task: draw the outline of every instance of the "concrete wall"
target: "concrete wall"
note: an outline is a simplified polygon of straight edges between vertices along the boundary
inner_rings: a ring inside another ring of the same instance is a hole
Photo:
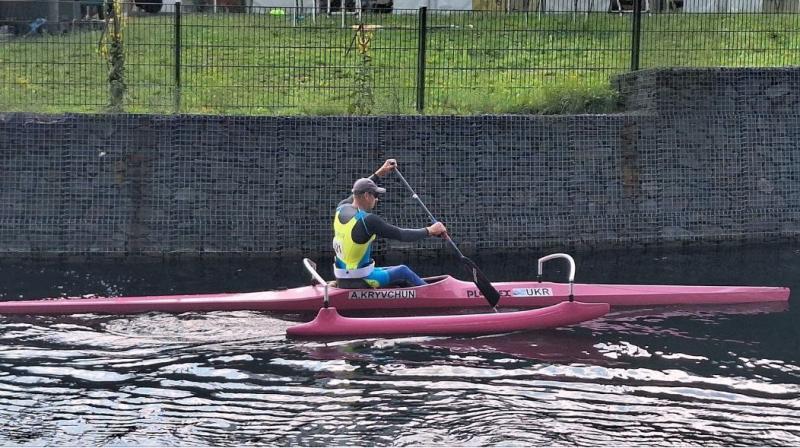
[[[386,157],[397,157],[408,180],[468,253],[473,248],[498,250],[551,247],[620,247],[795,239],[800,232],[800,79],[797,70],[692,70],[646,70],[616,79],[629,112],[617,115],[429,117],[268,117],[4,114],[0,116],[0,254],[111,254],[240,253],[289,255],[329,253],[332,211],[357,177],[370,175]],[[419,227],[428,223],[425,215],[396,179],[384,181],[389,191],[378,212],[400,226]],[[441,241],[429,240],[421,244],[385,243],[377,248],[442,250]]]

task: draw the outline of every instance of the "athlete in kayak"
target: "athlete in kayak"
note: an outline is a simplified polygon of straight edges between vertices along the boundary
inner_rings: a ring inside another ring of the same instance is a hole
[[[405,285],[420,286],[427,283],[405,265],[385,267],[376,267],[371,255],[371,245],[377,236],[407,242],[419,241],[429,236],[440,236],[446,232],[446,228],[442,223],[438,222],[430,226],[416,229],[403,229],[390,224],[370,211],[374,209],[385,190],[374,182],[395,170],[396,159],[388,159],[377,171],[368,178],[357,179],[352,188],[352,195],[338,204],[333,221],[334,236],[333,247],[335,254],[334,274],[337,279],[337,286],[341,288],[374,288]]]

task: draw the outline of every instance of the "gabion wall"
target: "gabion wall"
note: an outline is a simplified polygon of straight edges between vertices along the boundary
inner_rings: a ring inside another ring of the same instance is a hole
[[[269,117],[0,114],[0,254],[186,254],[225,253],[267,255],[329,254],[332,213],[357,177],[370,175],[388,156],[398,158],[403,174],[438,218],[446,223],[462,249],[600,248],[759,241],[786,241],[800,232],[800,119],[800,77],[797,70],[645,70],[615,79],[629,112],[617,115],[430,117]],[[398,180],[390,177],[382,182],[390,190],[377,210],[388,220],[406,228],[428,225],[427,217]],[[377,249],[442,250],[442,242],[429,239],[422,243],[383,242]]]

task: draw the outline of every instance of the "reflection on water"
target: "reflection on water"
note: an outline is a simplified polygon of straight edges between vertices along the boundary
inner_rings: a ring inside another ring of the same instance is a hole
[[[130,316],[0,316],[0,445],[515,445],[594,444],[800,445],[800,332],[793,298],[789,305],[753,305],[616,309],[604,318],[575,327],[540,332],[474,337],[367,338],[325,343],[285,339],[286,316],[252,312],[185,313],[178,315],[154,313]],[[99,265],[0,265],[3,298],[116,293],[125,295],[250,290],[299,285],[306,279],[237,261],[210,265],[206,262],[115,267]],[[578,256],[578,278],[583,282],[746,284],[780,285],[799,290],[797,254],[790,249],[753,248],[686,255],[679,253],[626,255],[602,253]],[[487,274],[502,281],[528,277],[537,255],[480,260]],[[434,265],[418,264],[420,271],[442,269],[447,259]],[[564,273],[556,265],[549,274],[556,278]]]

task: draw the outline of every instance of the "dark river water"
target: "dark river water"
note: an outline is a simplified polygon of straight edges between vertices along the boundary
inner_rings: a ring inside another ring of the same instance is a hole
[[[755,306],[656,307],[616,309],[602,319],[558,330],[479,337],[370,338],[323,343],[285,339],[285,329],[303,316],[284,316],[253,312],[225,312],[118,316],[84,315],[54,317],[0,316],[0,446],[301,445],[305,446],[354,445],[519,446],[542,445],[800,445],[800,322],[797,302],[800,289],[800,249],[787,246],[653,251],[575,253],[578,282],[789,286],[794,290],[788,306]],[[306,284],[299,260],[207,259],[193,261],[19,262],[0,260],[0,300],[81,295],[142,295],[262,290]],[[534,279],[537,253],[474,258],[492,280]],[[452,257],[408,261],[420,274],[462,273]],[[564,279],[565,268],[556,262],[545,271],[549,279]]]

